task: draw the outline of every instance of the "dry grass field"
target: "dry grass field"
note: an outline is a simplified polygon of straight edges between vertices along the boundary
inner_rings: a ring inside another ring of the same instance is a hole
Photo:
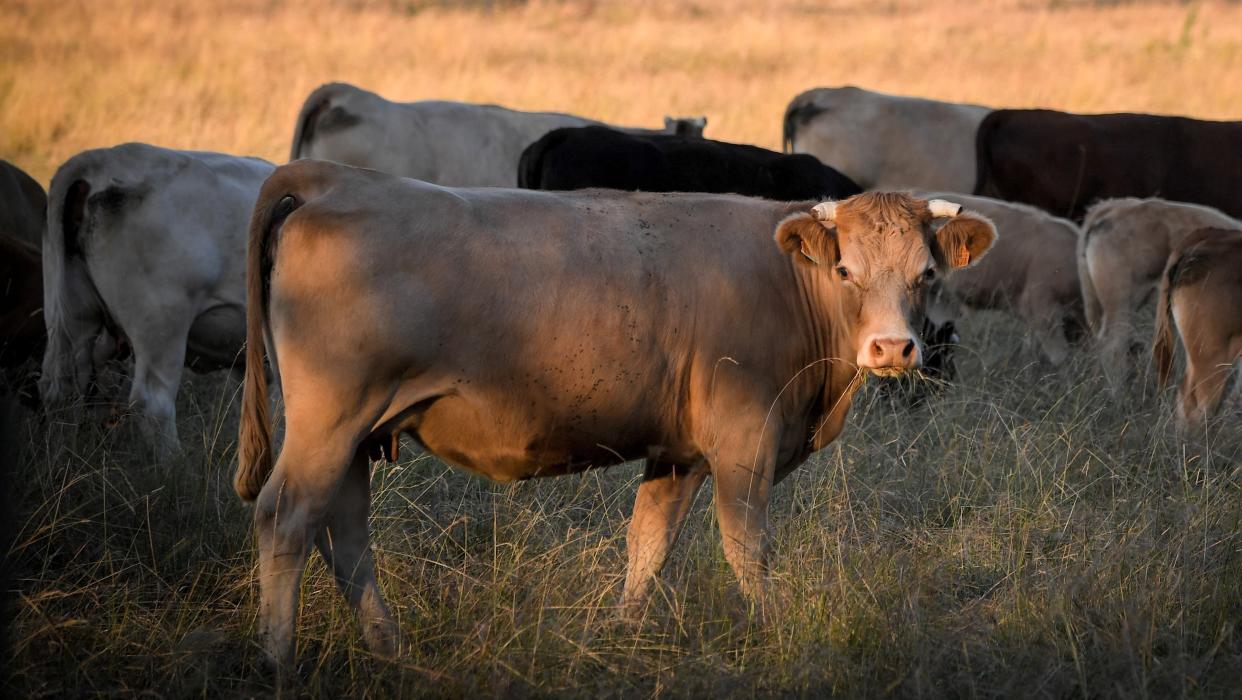
[[[407,448],[397,465],[376,465],[373,524],[383,587],[404,632],[403,652],[393,663],[371,658],[321,562],[314,560],[304,587],[298,670],[285,691],[293,696],[452,696],[1238,697],[1242,692],[1242,441],[1236,407],[1207,432],[1183,441],[1171,427],[1169,401],[1139,380],[1126,396],[1110,397],[1088,351],[1054,372],[1027,363],[1018,326],[997,314],[975,314],[962,323],[961,379],[926,407],[900,408],[869,387],[858,397],[846,433],[775,490],[773,572],[778,608],[763,625],[749,616],[722,555],[707,495],[701,496],[645,620],[626,624],[614,616],[624,564],[624,532],[638,475],[634,466],[510,486],[481,482]],[[710,137],[779,147],[781,113],[790,97],[808,87],[839,84],[993,105],[1166,112],[1224,119],[1242,113],[1242,5],[1203,3],[1101,3],[1070,0],[751,2],[735,0],[444,3],[415,0],[153,2],[0,0],[0,154],[47,183],[59,162],[83,149],[131,140],[284,159],[302,97],[323,81],[348,80],[398,99],[451,98],[568,111],[626,124],[656,124],[663,114],[708,114]],[[239,394],[235,380],[217,375],[194,378],[181,392],[178,408],[186,453],[163,463],[144,456],[127,429],[107,431],[84,406],[22,421],[0,447],[14,479],[0,502],[16,519],[15,537],[2,565],[13,594],[9,652],[0,685],[5,696],[254,696],[277,691],[254,643],[257,595],[248,511],[230,489]]]
[[[781,114],[790,97],[812,86],[852,84],[878,90],[996,106],[1039,106],[1086,111],[1135,110],[1220,118],[1242,114],[1242,4],[1096,3],[1079,0],[994,0],[969,4],[942,0],[770,0],[600,0],[516,3],[476,0],[460,10],[433,0],[228,0],[171,4],[133,0],[0,0],[0,157],[13,160],[46,183],[58,164],[78,151],[128,140],[285,159],[300,103],[315,86],[333,79],[354,82],[395,99],[443,98],[493,102],[518,108],[562,110],[625,124],[656,125],[664,114],[707,114],[712,137],[779,148]]]

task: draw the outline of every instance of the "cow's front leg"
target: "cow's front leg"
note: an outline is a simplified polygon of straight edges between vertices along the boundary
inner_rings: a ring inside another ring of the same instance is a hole
[[[767,587],[767,551],[769,540],[768,506],[774,477],[776,426],[769,424],[765,430],[738,431],[710,458],[715,490],[715,505],[725,557],[733,569],[744,594],[755,602],[763,603]]]
[[[645,465],[644,478],[638,489],[627,540],[628,560],[627,574],[622,599],[623,608],[626,614],[636,614],[649,598],[654,581],[664,565],[698,491],[709,472],[705,461],[690,467],[675,466],[648,460]]]

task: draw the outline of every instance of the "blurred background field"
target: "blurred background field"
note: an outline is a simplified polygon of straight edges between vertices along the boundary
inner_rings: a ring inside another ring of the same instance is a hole
[[[1242,686],[1242,445],[1236,406],[1208,433],[1184,442],[1171,429],[1168,396],[1156,396],[1144,371],[1125,396],[1109,396],[1092,356],[1084,352],[1058,372],[1029,364],[1017,324],[996,314],[973,314],[962,322],[961,378],[937,400],[915,411],[892,404],[869,387],[859,397],[844,435],[775,490],[774,586],[782,602],[767,626],[750,619],[723,558],[708,496],[702,494],[665,575],[666,587],[642,624],[622,625],[614,617],[624,561],[623,536],[638,475],[634,467],[503,486],[472,478],[407,448],[400,464],[376,466],[374,525],[382,584],[402,626],[405,647],[394,664],[371,659],[320,561],[306,581],[295,696],[612,696],[1235,697]],[[0,0],[0,154],[47,183],[57,164],[80,150],[129,140],[285,159],[300,101],[319,83],[344,79],[396,99],[448,98],[571,112],[625,124],[656,125],[664,114],[707,114],[709,136],[779,148],[782,109],[807,87],[839,84],[997,106],[1043,106],[1086,111],[1137,110],[1231,119],[1242,115],[1242,6],[1215,3],[803,1],[449,3],[391,0],[184,3]],[[253,696],[274,691],[254,643],[255,588],[249,512],[231,492],[239,385],[225,375],[192,378],[177,402],[185,455],[156,463],[135,446],[127,429],[103,430],[97,414],[80,405],[22,424],[10,498],[19,526],[5,565],[15,591],[13,647],[0,688],[7,696]]]
[[[1242,113],[1242,6],[1234,4],[1007,0],[956,2],[945,0],[770,0],[614,0],[450,3],[427,0],[223,0],[216,2],[167,3],[138,0],[0,0],[0,154],[47,182],[58,164],[80,150],[135,139],[169,147],[215,150],[285,160],[296,114],[306,94],[323,82],[343,79],[399,100],[436,98],[491,102],[518,108],[566,111],[623,124],[658,125],[663,114],[707,114],[711,137],[779,148],[782,111],[791,97],[812,86],[851,84],[877,90],[995,106],[1039,106],[1082,111],[1145,111],[1229,119]]]

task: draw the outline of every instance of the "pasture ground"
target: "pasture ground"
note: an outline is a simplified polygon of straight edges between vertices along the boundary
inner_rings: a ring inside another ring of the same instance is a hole
[[[869,386],[859,398],[844,436],[775,489],[773,583],[779,603],[765,626],[751,621],[722,555],[708,493],[702,494],[664,577],[666,585],[641,624],[625,624],[614,617],[624,565],[624,533],[639,470],[631,465],[566,478],[499,485],[465,475],[408,448],[399,464],[376,466],[373,526],[382,585],[402,627],[405,646],[394,664],[370,658],[321,561],[314,559],[304,584],[297,696],[629,696],[808,695],[934,697],[1235,697],[1242,679],[1242,548],[1242,445],[1234,408],[1223,425],[1186,444],[1169,425],[1169,402],[1135,393],[1114,400],[1088,355],[1054,374],[1024,364],[1009,320],[979,313],[965,322],[962,335],[977,344],[960,358],[964,379],[923,409],[898,408]],[[257,596],[248,512],[230,490],[238,383],[221,375],[195,379],[180,399],[187,454],[159,464],[133,452],[124,430],[102,432],[78,408],[23,427],[26,455],[13,498],[21,525],[8,561],[18,593],[10,688],[19,696],[132,695],[148,689],[169,697],[264,694],[272,690],[253,640]]]
[[[321,562],[314,560],[304,587],[299,670],[290,693],[303,696],[711,695],[1236,697],[1242,684],[1242,470],[1237,409],[1215,429],[1186,443],[1170,429],[1168,400],[1137,384],[1126,397],[1109,396],[1089,354],[1050,374],[1025,364],[1013,322],[981,313],[963,323],[962,380],[924,409],[897,408],[867,387],[843,437],[775,489],[773,573],[779,605],[765,626],[751,622],[722,556],[706,490],[665,573],[662,594],[641,624],[620,624],[613,617],[624,565],[623,538],[638,472],[632,465],[574,477],[504,486],[479,481],[407,449],[400,464],[376,467],[373,525],[383,586],[403,629],[405,647],[393,664],[369,657]],[[655,124],[663,114],[707,114],[712,137],[778,147],[783,105],[807,86],[851,83],[875,89],[994,105],[1172,112],[1219,119],[1242,112],[1242,5],[1001,0],[968,7],[947,0],[864,2],[473,2],[463,8],[417,0],[183,3],[0,0],[0,153],[47,183],[57,164],[81,149],[131,141],[284,158],[301,98],[322,81],[347,79],[397,98],[442,97],[565,110],[629,124]],[[0,686],[6,696],[246,696],[273,691],[253,643],[256,602],[249,512],[231,493],[238,384],[218,375],[192,379],[178,400],[185,455],[157,464],[134,449],[127,430],[103,431],[81,406],[17,425],[0,454],[20,449],[4,499],[18,528],[0,577],[13,592],[11,642]]]

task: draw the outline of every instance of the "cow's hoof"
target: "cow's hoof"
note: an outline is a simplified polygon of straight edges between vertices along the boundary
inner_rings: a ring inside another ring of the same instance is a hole
[[[396,622],[391,619],[386,618],[371,621],[363,626],[363,636],[365,644],[372,654],[380,658],[389,659],[395,658],[399,652],[400,631]]]
[[[263,648],[264,652],[263,657],[264,665],[268,670],[279,678],[286,678],[294,671],[294,646],[292,642],[286,643],[280,643],[270,637],[264,639]]]

